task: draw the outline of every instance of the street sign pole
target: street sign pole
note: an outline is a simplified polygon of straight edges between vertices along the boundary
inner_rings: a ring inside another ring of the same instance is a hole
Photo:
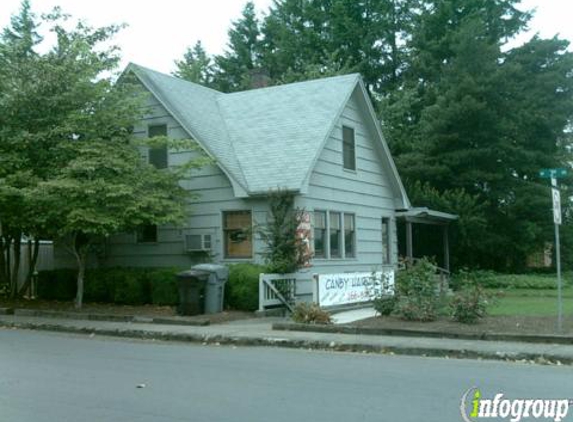
[[[557,277],[558,297],[558,315],[557,328],[558,332],[562,332],[562,322],[563,318],[562,301],[562,286],[561,269],[560,246],[560,237],[559,226],[561,222],[560,192],[559,192],[556,178],[552,177],[551,179],[552,185],[552,193],[554,209],[555,242],[556,262]]]
[[[543,169],[538,173],[541,178],[551,179],[551,190],[553,206],[553,211],[555,231],[555,255],[556,261],[558,300],[558,309],[557,328],[558,332],[562,332],[563,318],[562,295],[561,259],[560,254],[560,239],[559,226],[562,222],[560,193],[558,186],[557,179],[567,176],[567,170],[564,168],[558,168],[554,169]]]

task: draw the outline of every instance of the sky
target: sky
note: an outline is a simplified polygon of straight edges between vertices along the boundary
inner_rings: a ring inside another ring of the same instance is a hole
[[[187,47],[193,45],[200,39],[209,54],[220,54],[224,52],[227,41],[227,33],[232,21],[239,18],[246,0],[95,0],[31,0],[33,10],[38,14],[50,11],[55,6],[61,6],[64,12],[71,14],[75,18],[81,18],[94,27],[125,22],[129,26],[116,36],[115,41],[122,49],[123,65],[132,62],[163,72],[168,73],[174,70],[174,60],[181,59]],[[557,34],[573,43],[573,0],[522,0],[523,9],[537,8],[536,14],[530,25],[531,31],[520,38],[522,43],[537,32],[544,38],[552,37]],[[10,16],[19,10],[21,0],[0,0],[0,28],[4,28],[9,22]],[[260,14],[267,12],[273,0],[254,0],[255,5]]]

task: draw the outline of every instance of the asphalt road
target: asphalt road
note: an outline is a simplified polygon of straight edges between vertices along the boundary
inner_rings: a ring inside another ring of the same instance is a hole
[[[507,397],[538,398],[573,398],[573,368],[497,362],[323,352],[272,348],[235,348],[173,343],[160,343],[15,330],[0,330],[0,421],[18,422],[113,421],[123,422],[204,421],[327,421],[456,422],[462,420],[459,409],[461,395],[472,386],[479,386],[484,397],[503,392]],[[568,418],[573,420],[573,408]]]

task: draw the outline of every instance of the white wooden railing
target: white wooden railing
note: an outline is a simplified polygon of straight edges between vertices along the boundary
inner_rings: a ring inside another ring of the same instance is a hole
[[[264,311],[267,307],[284,306],[291,311],[294,304],[300,299],[306,295],[310,299],[315,300],[315,293],[313,287],[313,278],[311,274],[299,273],[291,274],[259,274],[259,311]]]

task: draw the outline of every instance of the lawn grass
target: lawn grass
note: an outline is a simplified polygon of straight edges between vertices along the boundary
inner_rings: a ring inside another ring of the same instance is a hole
[[[493,305],[488,308],[488,314],[494,316],[506,316],[515,315],[524,316],[528,315],[533,316],[548,316],[557,315],[557,289],[509,289],[505,290],[497,289],[488,289],[491,294],[498,296]],[[565,316],[573,316],[573,288],[569,286],[563,289],[563,312]]]

